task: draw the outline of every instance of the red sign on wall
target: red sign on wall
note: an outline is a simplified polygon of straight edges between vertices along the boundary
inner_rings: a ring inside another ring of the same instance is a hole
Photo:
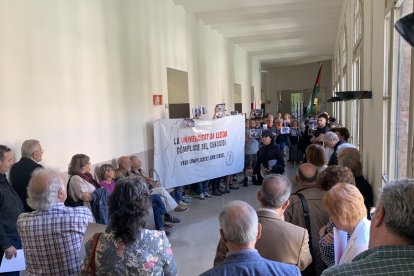
[[[164,96],[160,95],[153,95],[153,105],[161,105],[163,104],[162,97]]]

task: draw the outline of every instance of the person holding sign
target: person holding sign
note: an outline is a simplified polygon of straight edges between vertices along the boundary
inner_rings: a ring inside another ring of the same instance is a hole
[[[256,129],[256,122],[253,118],[249,120],[249,124],[246,129],[245,146],[245,160],[243,174],[244,172],[243,186],[248,187],[248,180],[249,172],[251,173],[257,161],[257,153],[259,149],[260,143],[256,135],[258,130],[262,129]],[[256,181],[256,177],[253,173],[252,177],[252,181],[254,182]]]
[[[255,185],[262,185],[263,178],[260,172],[261,170],[261,165],[263,165],[265,173],[270,173],[283,174],[285,165],[283,155],[279,148],[274,144],[269,131],[263,131],[261,139],[263,146],[259,150],[257,154],[257,162],[253,173],[257,174],[258,179],[252,183]]]

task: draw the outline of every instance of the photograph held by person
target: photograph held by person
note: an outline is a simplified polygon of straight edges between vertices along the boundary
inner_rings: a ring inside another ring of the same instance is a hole
[[[0,145],[0,219],[0,255],[2,258],[4,254],[7,259],[15,258],[17,254],[17,249],[21,249],[21,241],[16,228],[16,222],[18,217],[24,210],[24,206],[17,193],[9,183],[6,177],[6,174],[13,164],[13,154],[10,148],[4,145]],[[1,275],[19,275],[19,272],[9,272]]]
[[[177,275],[176,265],[171,248],[171,245],[166,235],[163,231],[145,229],[146,221],[150,205],[150,199],[146,183],[141,178],[132,176],[119,180],[109,200],[109,209],[110,223],[105,232],[99,237],[95,252],[95,269],[96,275]],[[89,263],[89,257],[91,253],[92,238],[87,241],[85,246],[86,254],[82,267],[82,274],[88,270]]]
[[[89,209],[85,207],[71,208],[73,207],[67,207],[63,204],[67,196],[67,183],[62,173],[53,169],[45,169],[41,168],[34,171],[28,187],[28,197],[27,201],[29,205],[36,212],[25,213],[21,214],[17,221],[17,227],[20,234],[25,255],[26,269],[26,275],[77,275],[80,271],[81,260],[79,254],[84,236],[88,223],[93,222],[93,218]]]
[[[225,205],[219,216],[220,230],[220,235],[229,251],[224,262],[201,274],[202,276],[233,275],[249,275],[253,276],[266,275],[300,275],[300,271],[296,266],[268,260],[260,256],[258,252],[255,248],[255,243],[261,236],[261,225],[258,221],[258,217],[256,212],[248,203],[241,201],[231,201]]]
[[[28,212],[34,211],[27,204],[27,187],[28,187],[32,172],[36,169],[43,166],[37,163],[42,160],[43,150],[38,140],[31,139],[23,142],[21,148],[21,154],[22,156],[20,160],[14,164],[10,170],[9,176],[11,184],[18,194],[25,207],[25,211]]]
[[[262,227],[261,237],[256,243],[255,247],[261,256],[267,259],[298,266],[300,270],[304,270],[312,261],[309,245],[309,238],[307,230],[303,228],[284,221],[284,213],[289,204],[288,199],[292,189],[292,185],[289,179],[285,176],[272,174],[265,178],[262,185],[261,190],[257,192],[257,198],[260,203],[260,208],[257,210],[258,220]],[[228,249],[223,239],[221,238],[217,247],[216,256],[214,260],[214,267],[225,261]]]
[[[414,179],[402,179],[387,183],[383,188],[378,200],[375,211],[372,217],[370,229],[368,250],[361,253],[353,259],[352,263],[336,265],[324,271],[322,276],[346,275],[365,276],[414,275],[414,194]]]

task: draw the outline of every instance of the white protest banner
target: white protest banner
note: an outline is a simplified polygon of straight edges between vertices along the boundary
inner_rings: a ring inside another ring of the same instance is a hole
[[[237,173],[243,170],[244,163],[245,119],[244,115],[236,115],[213,120],[194,120],[196,126],[192,127],[185,127],[183,119],[163,119],[159,120],[154,123],[154,168],[158,173],[163,187],[168,188],[190,184],[223,176]]]

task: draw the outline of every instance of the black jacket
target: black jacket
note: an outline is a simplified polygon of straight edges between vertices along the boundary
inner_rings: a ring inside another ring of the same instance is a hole
[[[283,154],[277,146],[272,143],[268,144],[270,145],[265,145],[260,148],[257,154],[257,161],[256,166],[254,170],[255,174],[260,173],[260,166],[262,163],[264,167],[272,170],[272,173],[276,173],[281,174],[284,172],[285,163],[284,165],[284,158]],[[270,168],[268,162],[271,160],[277,160],[277,161],[276,165]]]
[[[31,178],[31,175],[35,169],[43,167],[31,159],[30,158],[22,157],[18,162],[13,165],[10,171],[10,180],[11,184],[19,196],[24,205],[25,212],[29,212],[34,211],[27,204],[27,189],[29,182]]]
[[[16,226],[18,216],[24,211],[24,206],[16,192],[11,186],[8,182],[5,174],[0,174],[0,246],[3,250],[8,248],[12,246],[11,239],[15,239],[19,237]]]

